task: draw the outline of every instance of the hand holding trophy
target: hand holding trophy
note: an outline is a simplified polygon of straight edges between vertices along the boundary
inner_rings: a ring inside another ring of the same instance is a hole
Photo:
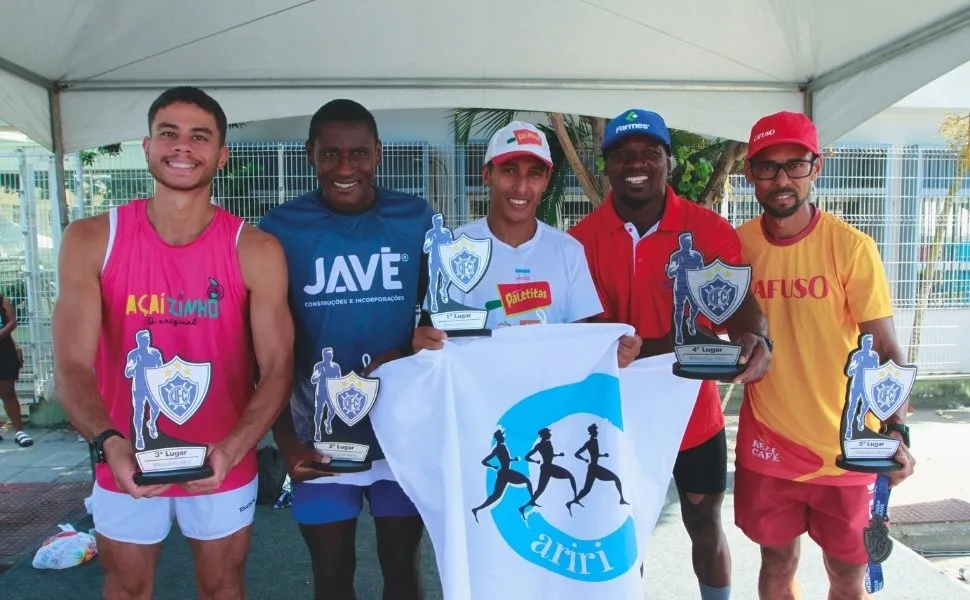
[[[873,473],[884,473],[897,470],[901,467],[894,457],[901,441],[871,430],[865,422],[869,413],[884,421],[899,411],[908,398],[917,377],[917,366],[899,366],[890,360],[880,365],[880,357],[873,349],[873,334],[862,334],[858,347],[849,356],[845,370],[848,380],[841,426],[841,441],[842,455],[838,457],[836,463],[840,468],[851,471]]]
[[[173,434],[193,417],[206,400],[211,376],[211,365],[207,363],[194,363],[186,361],[177,356],[166,362],[160,350],[152,346],[151,330],[143,329],[135,333],[136,347],[128,353],[124,375],[132,380],[133,416],[131,438],[138,471],[133,478],[135,485],[143,486],[179,483],[203,479],[213,475],[213,469],[206,464],[208,449],[205,444],[187,442],[165,434],[158,428],[158,418],[163,415],[170,423]]]
[[[378,398],[380,383],[379,378],[363,378],[353,371],[342,376],[340,365],[333,360],[333,348],[327,347],[322,350],[322,360],[314,365],[310,381],[315,386],[314,403],[314,437],[311,444],[314,449],[332,459],[326,464],[314,462],[310,465],[318,470],[340,473],[364,472],[372,467],[368,457],[370,445],[357,442],[352,428],[367,416]],[[333,428],[333,417],[337,417],[348,427],[341,432]],[[365,354],[363,361],[365,369],[371,360]]]
[[[466,294],[476,287],[487,271],[491,257],[491,239],[473,239],[463,233],[457,240],[453,239],[452,232],[443,226],[443,216],[438,212],[432,219],[433,226],[426,234],[423,246],[424,253],[428,254],[429,278],[427,296],[427,307],[430,313],[432,324],[435,328],[447,332],[449,337],[490,336],[491,331],[485,327],[489,311],[470,308],[454,300],[449,291],[452,285]]]
[[[911,365],[901,366],[890,360],[880,364],[880,357],[873,347],[873,334],[861,334],[857,348],[850,353],[845,368],[847,378],[845,405],[841,420],[840,435],[841,455],[836,458],[836,466],[849,471],[879,474],[876,479],[870,524],[863,532],[863,539],[869,558],[866,586],[871,593],[883,588],[882,564],[890,555],[893,544],[887,525],[890,488],[887,473],[901,469],[901,464],[894,459],[901,441],[870,429],[866,421],[870,413],[881,421],[885,421],[900,410],[910,395],[917,376],[917,367]]]
[[[704,380],[722,380],[734,378],[745,370],[747,365],[738,363],[742,349],[740,345],[697,331],[696,318],[702,315],[716,325],[722,325],[738,310],[747,294],[751,279],[751,267],[727,265],[719,259],[705,265],[703,255],[693,248],[693,238],[691,232],[682,232],[679,237],[679,248],[671,254],[666,270],[667,276],[673,280],[673,305],[674,352],[678,361],[673,365],[673,373],[679,377]]]

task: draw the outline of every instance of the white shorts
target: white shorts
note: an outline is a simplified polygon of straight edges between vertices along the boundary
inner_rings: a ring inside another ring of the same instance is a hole
[[[162,542],[169,533],[173,519],[177,521],[183,536],[202,541],[224,538],[251,524],[254,516],[258,482],[258,476],[244,486],[230,491],[186,497],[161,497],[136,499],[127,494],[110,491],[95,484],[91,500],[91,510],[96,531],[107,538],[120,542],[149,545]]]

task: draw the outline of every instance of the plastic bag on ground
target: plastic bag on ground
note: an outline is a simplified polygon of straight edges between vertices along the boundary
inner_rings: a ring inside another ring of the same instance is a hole
[[[59,524],[60,532],[46,539],[36,553],[32,562],[33,567],[39,569],[65,569],[86,563],[94,559],[97,554],[96,538],[91,534],[77,531],[70,525]]]

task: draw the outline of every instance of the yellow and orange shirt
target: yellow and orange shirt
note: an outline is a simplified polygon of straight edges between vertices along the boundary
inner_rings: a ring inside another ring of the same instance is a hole
[[[766,316],[774,347],[771,369],[761,382],[746,385],[737,441],[737,461],[740,466],[759,473],[790,480],[836,485],[857,485],[871,482],[873,475],[847,472],[835,466],[836,457],[840,454],[840,430],[847,380],[844,370],[849,354],[859,345],[859,324],[893,315],[887,279],[876,244],[869,236],[831,215],[816,209],[811,224],[797,237],[781,241],[766,236],[761,215],[739,226],[743,261],[752,266],[752,285],[755,296]],[[869,426],[878,430],[878,421],[869,414]]]

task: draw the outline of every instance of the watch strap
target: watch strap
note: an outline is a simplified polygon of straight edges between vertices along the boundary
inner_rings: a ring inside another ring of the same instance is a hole
[[[770,338],[765,335],[759,333],[753,334],[761,338],[765,343],[770,353],[773,351],[773,342]]]
[[[102,446],[107,439],[116,436],[126,439],[126,437],[120,432],[114,429],[109,428],[105,430],[93,439],[92,442]]]
[[[102,464],[106,462],[106,458],[104,454],[104,444],[109,438],[117,436],[126,439],[122,433],[114,429],[109,428],[103,431],[89,443],[93,459],[96,464]]]
[[[902,435],[904,444],[907,448],[911,448],[910,439],[910,431],[908,426],[904,423],[890,423],[885,426],[885,432],[896,431],[900,432]]]

